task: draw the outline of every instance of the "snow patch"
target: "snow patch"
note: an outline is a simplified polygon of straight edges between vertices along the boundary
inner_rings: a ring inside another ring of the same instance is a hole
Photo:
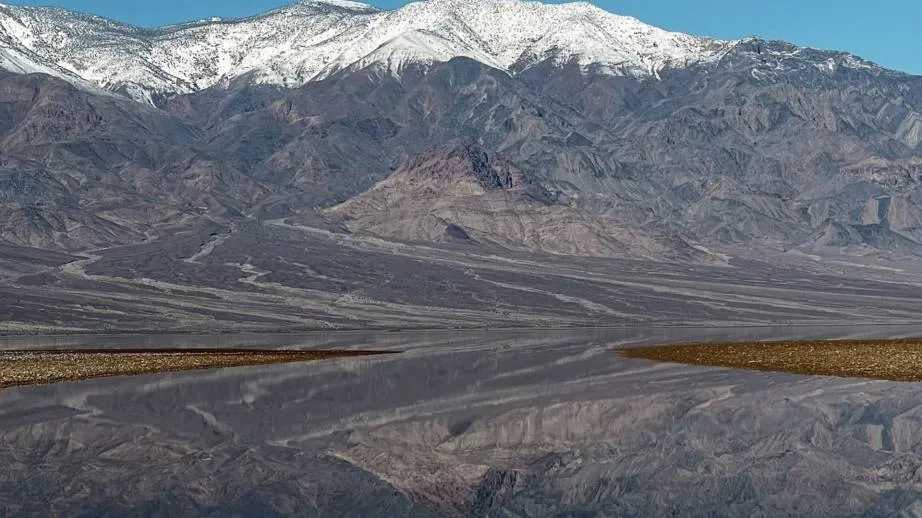
[[[0,48],[7,52],[33,52],[33,63],[14,65],[9,57],[0,65],[16,72],[25,67],[55,69],[62,78],[78,77],[110,90],[119,89],[140,100],[149,100],[153,94],[188,93],[228,82],[247,73],[257,82],[294,88],[344,69],[372,66],[397,74],[409,64],[429,64],[463,56],[511,73],[544,61],[555,63],[577,63],[583,68],[603,73],[657,78],[662,70],[718,60],[734,43],[666,31],[643,23],[634,18],[613,14],[585,2],[557,4],[518,0],[430,0],[410,3],[397,10],[383,11],[363,3],[346,0],[304,0],[253,18],[234,20],[217,19],[150,30],[61,9],[21,7],[4,7],[0,14]]]

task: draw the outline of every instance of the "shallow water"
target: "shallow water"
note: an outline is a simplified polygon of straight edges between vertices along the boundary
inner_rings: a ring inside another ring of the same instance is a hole
[[[0,516],[47,515],[227,516],[322,515],[559,515],[583,512],[590,515],[647,516],[670,514],[736,516],[900,514],[922,506],[922,385],[803,376],[672,365],[620,358],[610,352],[614,347],[705,340],[922,337],[921,327],[786,327],[674,328],[468,332],[319,333],[298,335],[59,337],[10,337],[0,339],[1,349],[68,348],[238,348],[367,349],[404,351],[396,356],[107,379],[0,391],[0,512]]]

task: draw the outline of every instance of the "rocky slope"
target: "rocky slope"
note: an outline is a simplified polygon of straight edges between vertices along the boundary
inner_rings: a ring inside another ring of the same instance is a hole
[[[921,78],[886,71],[845,54],[820,52],[776,42],[752,42],[726,55],[714,69],[691,69],[672,73],[657,84],[634,84],[603,77],[581,77],[551,68],[523,80],[615,133],[615,138],[590,136],[601,156],[619,156],[623,168],[598,167],[594,175],[620,193],[633,191],[634,204],[657,219],[671,221],[700,236],[708,236],[722,243],[760,240],[782,246],[818,246],[817,237],[831,224],[863,235],[862,243],[917,242],[918,159],[922,154],[919,137],[922,87]],[[903,211],[891,219],[869,216],[880,205],[887,214],[893,205]],[[608,210],[615,204],[605,197],[587,201]],[[578,186],[578,192],[603,190]]]
[[[154,227],[183,226],[206,215],[225,218],[239,216],[246,205],[258,200],[269,191],[227,164],[196,150],[194,145],[199,131],[153,108],[117,97],[87,93],[57,79],[39,75],[16,75],[0,74],[0,147],[0,242],[49,249],[86,249],[146,240]]]
[[[552,253],[591,256],[618,256],[659,260],[705,258],[705,254],[676,237],[672,239],[595,214],[559,204],[553,195],[504,158],[468,140],[452,141],[433,152],[413,158],[402,168],[367,192],[329,210],[329,214],[344,218],[348,229],[401,240],[462,243],[482,243]]]
[[[687,258],[688,246],[717,250],[740,245],[810,253],[917,254],[922,248],[919,206],[922,150],[922,78],[890,71],[851,55],[753,39],[728,43],[665,32],[584,4],[548,5],[510,0],[483,2],[428,0],[387,12],[352,3],[303,2],[247,20],[215,20],[159,29],[142,29],[57,9],[0,7],[0,48],[9,72],[0,79],[3,241],[19,245],[76,250],[137,242],[209,219],[226,225],[245,219],[299,218],[316,222],[318,213],[349,216],[351,229],[396,239],[468,242],[567,254],[619,255],[628,248],[644,258]],[[459,138],[486,150],[522,176],[526,190],[500,189],[473,195],[472,177],[444,159],[422,166]],[[452,182],[430,185],[434,198],[407,180],[425,169],[444,170]],[[404,203],[381,202],[382,191]]]

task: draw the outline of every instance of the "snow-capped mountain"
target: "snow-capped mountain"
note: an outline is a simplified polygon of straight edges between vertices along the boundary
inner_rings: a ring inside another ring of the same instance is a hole
[[[289,87],[302,85],[349,67],[378,65],[397,75],[407,64],[427,64],[464,56],[502,70],[519,72],[538,62],[574,62],[610,74],[653,77],[665,68],[718,59],[733,43],[660,30],[629,17],[612,14],[585,2],[554,4],[516,0],[428,0],[411,3],[399,9],[386,11],[364,4],[339,0],[304,0],[252,18],[236,20],[215,19],[155,29],[143,29],[99,17],[53,8],[20,7],[0,4],[0,67],[17,72],[46,72],[74,82],[83,81],[148,102],[158,94],[187,93],[225,83],[246,74],[255,82]]]

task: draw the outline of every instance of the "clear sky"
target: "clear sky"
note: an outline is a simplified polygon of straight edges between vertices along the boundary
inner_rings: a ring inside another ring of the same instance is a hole
[[[922,75],[922,0],[595,0],[597,5],[613,12],[634,16],[645,22],[667,29],[728,39],[755,35],[770,39],[782,39],[803,45],[848,51],[886,66]],[[252,15],[291,2],[284,0],[2,0],[25,5],[54,5],[97,14],[142,26],[155,26],[216,16],[235,17]],[[371,0],[373,4],[383,8],[394,8],[406,2],[398,0]]]

